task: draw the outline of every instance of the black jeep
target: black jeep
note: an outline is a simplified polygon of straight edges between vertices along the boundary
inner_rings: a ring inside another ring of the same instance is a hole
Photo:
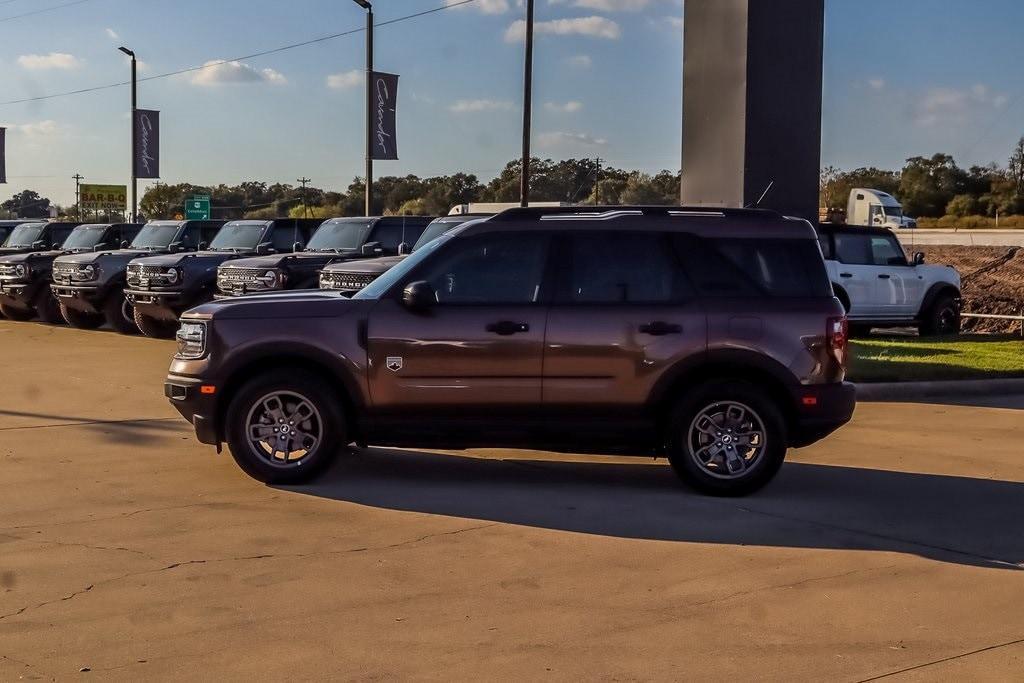
[[[166,338],[173,337],[181,312],[214,299],[217,269],[225,261],[251,256],[292,252],[308,239],[318,221],[298,219],[277,219],[273,220],[241,220],[225,223],[207,248],[194,252],[142,257],[132,260],[128,265],[125,297],[134,308],[135,323],[143,334],[151,337]]]
[[[24,220],[17,223],[7,236],[0,249],[0,256],[58,249],[79,223],[55,222],[48,222],[44,220]]]
[[[323,289],[340,291],[344,296],[351,296],[363,288],[392,267],[406,258],[406,254],[368,259],[335,261],[324,268],[320,273],[319,287]],[[409,253],[414,252],[443,234],[468,221],[483,218],[491,214],[463,214],[438,217],[430,222],[414,244]]]
[[[409,216],[371,218],[336,218],[322,222],[304,251],[243,259],[227,263],[218,269],[217,283],[220,294],[219,299],[250,293],[287,289],[309,289],[318,287],[318,274],[330,263],[386,257],[397,258],[400,253],[408,253],[410,245],[418,239],[431,221],[431,217]]]
[[[58,303],[51,290],[51,269],[55,259],[64,254],[98,251],[112,247],[125,246],[134,238],[142,226],[135,224],[86,224],[75,227],[60,246],[55,244],[53,250],[19,253],[0,258],[0,308],[9,319],[16,320],[27,320],[36,315],[43,322],[53,324],[64,322]]]
[[[0,221],[0,246],[1,248],[7,238],[14,229],[20,225],[25,224],[26,221],[20,219],[18,220],[8,220]]]
[[[52,291],[59,301],[61,314],[70,325],[77,328],[92,329],[99,327],[105,321],[114,329],[123,334],[133,334],[137,332],[132,306],[126,300],[123,291],[126,285],[126,274],[128,263],[137,257],[193,251],[205,248],[225,221],[151,221],[145,225],[127,248],[71,254],[59,257],[54,261]]]

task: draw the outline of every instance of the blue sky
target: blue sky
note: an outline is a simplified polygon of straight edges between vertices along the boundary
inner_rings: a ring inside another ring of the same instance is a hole
[[[947,150],[962,164],[1004,162],[1011,144],[1024,132],[1018,29],[1024,24],[1024,3],[999,0],[827,0],[823,164],[898,167],[907,156]],[[363,37],[360,33],[300,48],[140,84],[139,106],[163,111],[163,181],[205,183],[253,180],[292,182],[305,174],[321,187],[344,188],[362,168]],[[117,45],[133,47],[144,62],[141,76],[160,74],[361,27],[363,11],[349,0],[174,0],[0,0],[0,102],[123,81],[129,71]],[[616,166],[654,171],[679,165],[681,105],[682,0],[538,0],[535,77],[534,152],[545,157],[600,156]],[[377,29],[377,68],[400,73],[399,162],[377,162],[376,174],[474,172],[486,182],[520,151],[522,48],[515,22],[523,17],[518,0],[477,0],[471,4]],[[128,165],[128,88],[120,87],[87,94],[0,107],[0,123],[8,125],[8,185],[0,189],[0,197],[30,186],[63,204],[73,201],[73,173],[80,172],[93,182],[125,182]],[[378,22],[444,5],[447,0],[376,0]],[[6,18],[51,7],[55,10],[18,18]]]

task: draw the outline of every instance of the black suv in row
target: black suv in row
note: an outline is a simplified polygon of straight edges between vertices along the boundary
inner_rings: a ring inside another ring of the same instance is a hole
[[[774,477],[790,447],[807,446],[850,420],[855,403],[853,386],[845,382],[846,318],[830,284],[812,225],[762,210],[650,207],[516,209],[457,227],[426,245],[350,298],[324,290],[272,294],[211,303],[189,311],[183,318],[164,391],[205,444],[227,443],[235,460],[250,475],[266,482],[297,483],[314,477],[351,444],[403,447],[523,447],[574,452],[665,455],[685,482],[711,494],[734,495],[755,491]]]
[[[127,284],[126,274],[129,262],[139,257],[195,251],[206,247],[224,221],[151,221],[145,225],[126,248],[79,253],[61,256],[54,261],[52,290],[59,302],[62,315],[71,326],[89,329],[97,328],[105,321],[114,329],[124,334],[135,334],[138,329],[134,321],[133,307],[126,299],[123,291]]]
[[[51,249],[25,252],[0,258],[0,308],[8,318],[15,320],[27,320],[37,315],[41,321],[52,324],[64,322],[58,302],[51,290],[51,270],[55,259],[64,254],[98,251],[127,245],[143,226],[135,224],[84,224],[75,226],[61,243],[54,241]],[[50,224],[37,229],[44,235],[48,229],[51,237],[58,237],[69,227],[65,224]],[[9,239],[9,244],[21,228],[17,228]],[[41,236],[34,244],[45,243],[45,239]]]
[[[217,233],[207,245],[197,251],[136,258],[128,264],[125,297],[133,307],[135,322],[142,333],[151,337],[173,337],[179,316],[188,309],[214,299],[218,267],[227,261],[257,255],[292,253],[308,240],[319,221],[303,219],[234,220],[209,231]]]
[[[294,252],[252,257],[231,261],[219,267],[217,274],[218,298],[278,290],[317,288],[320,270],[331,263],[408,253],[411,244],[417,241],[432,218],[413,216],[392,216],[394,217],[337,218],[324,221],[315,232],[305,248]]]

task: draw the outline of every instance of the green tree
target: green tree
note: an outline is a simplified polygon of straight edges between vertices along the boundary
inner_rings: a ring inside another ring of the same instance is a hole
[[[16,194],[11,199],[0,204],[0,208],[12,215],[21,218],[44,218],[49,216],[51,200],[40,196],[38,192],[26,189]]]
[[[978,197],[970,194],[961,194],[955,196],[947,205],[945,209],[945,214],[960,217],[964,217],[972,215],[977,215],[981,213],[981,206]]]
[[[928,158],[918,156],[908,159],[901,173],[898,195],[906,214],[912,216],[941,217],[950,201],[957,195],[965,192],[968,180],[967,173],[958,167],[950,155],[940,153]]]

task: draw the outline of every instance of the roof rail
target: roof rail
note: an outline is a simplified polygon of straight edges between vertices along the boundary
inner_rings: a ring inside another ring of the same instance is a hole
[[[732,208],[705,206],[637,205],[577,205],[579,206],[523,207],[506,209],[491,218],[489,222],[538,221],[546,217],[556,217],[560,216],[599,219],[611,219],[633,214],[638,212],[645,216],[668,216],[680,213],[704,215],[716,215],[732,218],[749,218],[758,217],[762,218],[783,219],[782,215],[771,209]]]

